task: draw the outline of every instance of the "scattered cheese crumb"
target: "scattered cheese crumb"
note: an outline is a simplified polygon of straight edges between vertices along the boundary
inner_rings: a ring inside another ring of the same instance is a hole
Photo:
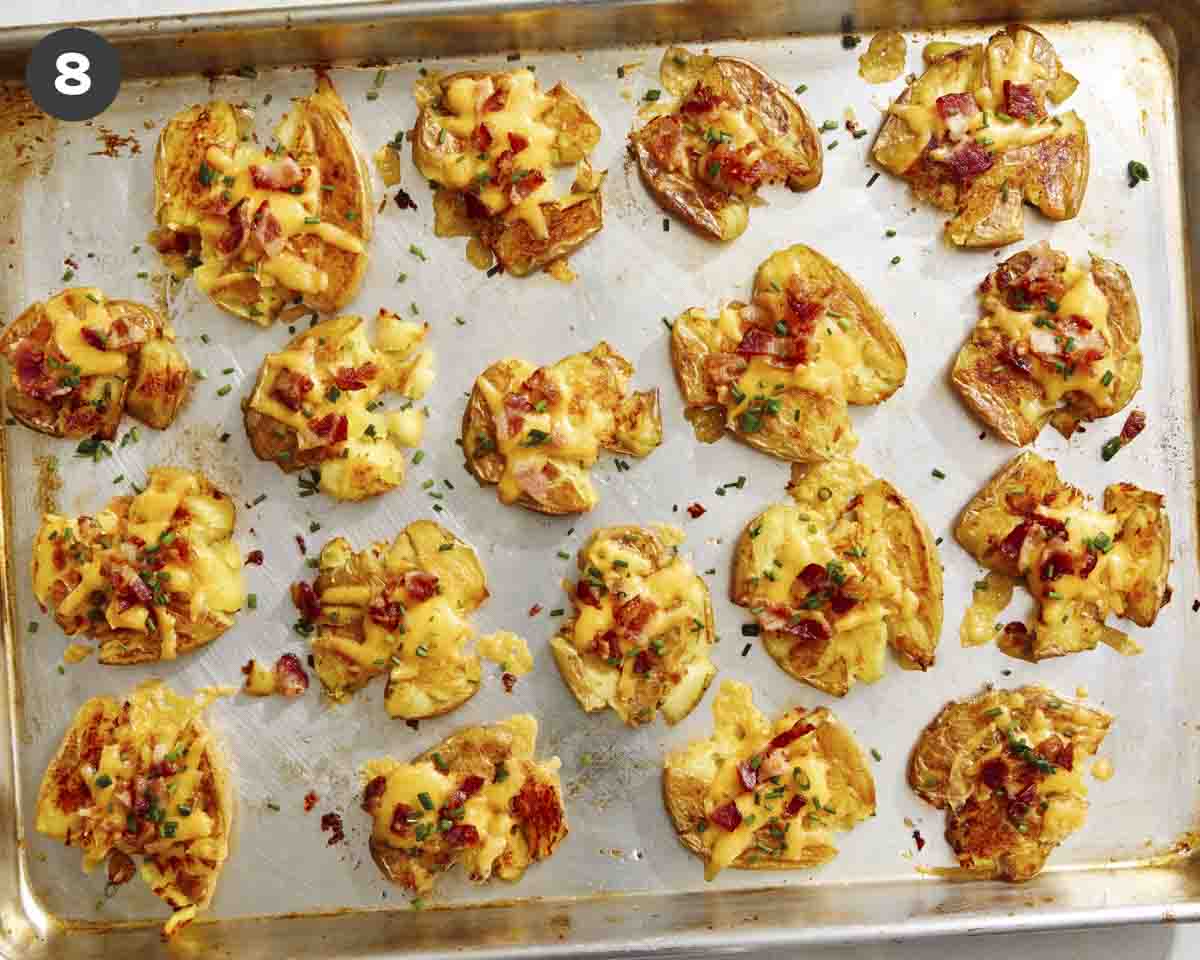
[[[1094,778],[1101,781],[1108,781],[1113,775],[1115,771],[1113,765],[1109,759],[1105,758],[1098,758],[1093,763],[1091,767],[1091,773]]]
[[[529,673],[533,667],[533,658],[524,639],[510,631],[499,631],[480,638],[476,649],[479,655],[500,665],[504,671],[518,677]]]
[[[85,660],[94,652],[94,648],[90,645],[79,643],[72,643],[64,650],[63,659],[66,663],[74,664],[79,663]]]

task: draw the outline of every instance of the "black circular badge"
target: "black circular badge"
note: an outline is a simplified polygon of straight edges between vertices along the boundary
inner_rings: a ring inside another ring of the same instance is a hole
[[[25,72],[26,84],[35,103],[48,114],[65,121],[82,121],[96,117],[109,107],[115,98],[120,84],[120,66],[118,52],[109,42],[94,32],[79,28],[66,28],[51,33],[38,42],[31,54]]]

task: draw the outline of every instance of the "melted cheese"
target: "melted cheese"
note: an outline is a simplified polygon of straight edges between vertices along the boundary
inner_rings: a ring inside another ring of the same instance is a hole
[[[95,698],[81,710],[72,734],[83,735],[91,718],[103,715],[107,724],[97,767],[81,766],[77,771],[90,792],[92,803],[70,813],[58,807],[54,790],[37,806],[37,831],[83,849],[85,872],[102,864],[126,832],[131,790],[159,764],[168,760],[172,771],[152,780],[167,802],[160,807],[162,818],[149,817],[143,822],[158,824],[144,848],[146,859],[141,873],[155,893],[181,912],[194,904],[187,892],[199,879],[201,888],[210,890],[227,854],[229,824],[222,800],[205,808],[208,798],[200,792],[207,765],[215,769],[210,736],[201,723],[202,712],[215,698],[232,694],[232,688],[203,688],[192,697],[180,697],[160,682],[152,680],[136,688],[123,705],[112,698]],[[174,929],[181,919],[173,916]]]
[[[61,293],[45,302],[46,314],[53,327],[52,336],[55,344],[70,363],[79,368],[79,375],[86,376],[98,375],[124,377],[128,375],[128,354],[122,351],[97,348],[84,339],[84,329],[106,341],[112,332],[112,318],[104,305],[104,294],[97,288],[82,288]]]
[[[477,645],[477,654],[494,662],[503,670],[516,676],[524,676],[533,669],[534,662],[526,641],[518,635],[508,631],[498,632],[481,637]]]
[[[459,191],[478,184],[478,197],[492,214],[526,221],[536,236],[545,240],[550,234],[540,205],[553,200],[553,167],[557,161],[555,145],[559,133],[544,119],[556,101],[542,92],[532,71],[523,69],[504,74],[491,74],[480,77],[462,76],[451,81],[444,90],[443,103],[446,112],[436,115],[441,128],[465,143],[453,152],[421,151],[416,156],[423,177]],[[498,158],[511,149],[510,134],[523,139],[527,145],[512,157],[514,175],[538,171],[544,178],[541,184],[514,205],[508,184],[497,185],[493,178]],[[491,139],[487,148],[481,151],[471,142],[479,126],[485,126]],[[484,105],[497,90],[503,90],[503,106],[484,112]]]
[[[992,642],[999,631],[998,619],[1011,602],[1013,593],[1014,581],[1005,575],[992,571],[987,574],[982,581],[975,584],[971,604],[965,612],[960,628],[960,640],[963,647],[981,646]]]
[[[33,589],[40,604],[55,608],[55,616],[68,634],[93,632],[101,619],[112,629],[158,635],[161,658],[172,659],[177,641],[174,618],[160,605],[120,602],[103,570],[109,564],[144,573],[147,583],[160,582],[162,595],[186,607],[190,621],[218,628],[226,626],[245,601],[241,552],[231,539],[234,526],[233,502],[215,491],[201,475],[177,468],[152,468],[146,490],[129,500],[123,518],[115,506],[92,517],[88,523],[51,514],[44,516],[34,547],[32,565]],[[184,560],[173,545],[177,539],[187,545]],[[160,563],[159,552],[172,559]],[[78,583],[68,586],[77,575]]]

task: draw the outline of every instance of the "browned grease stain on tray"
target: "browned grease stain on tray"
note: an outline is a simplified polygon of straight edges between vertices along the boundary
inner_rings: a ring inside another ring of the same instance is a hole
[[[62,486],[62,480],[59,471],[58,457],[51,455],[42,455],[34,457],[34,462],[37,468],[36,503],[42,514],[58,512],[58,501],[57,496]]]

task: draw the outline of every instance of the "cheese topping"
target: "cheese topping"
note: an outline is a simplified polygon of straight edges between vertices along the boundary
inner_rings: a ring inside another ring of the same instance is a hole
[[[628,723],[650,722],[660,706],[671,723],[687,713],[699,699],[716,669],[708,658],[713,636],[708,588],[688,561],[676,551],[683,534],[668,528],[613,527],[596,531],[579,553],[580,582],[563,584],[572,597],[574,612],[554,642],[570,644],[592,681],[593,690]]]
[[[45,302],[46,313],[53,326],[53,337],[55,344],[69,363],[79,368],[78,376],[116,376],[124,378],[128,373],[128,354],[120,350],[107,350],[104,345],[112,334],[113,319],[104,306],[105,296],[99,288],[79,288],[61,293]]]
[[[444,869],[455,862],[461,862],[472,880],[484,882],[494,875],[515,880],[528,861],[546,854],[526,848],[519,797],[528,785],[555,790],[554,804],[561,818],[561,799],[557,796],[559,760],[556,756],[541,762],[533,760],[538,722],[528,714],[518,715],[494,726],[502,735],[511,734],[511,741],[496,738],[489,748],[475,751],[445,744],[410,764],[386,758],[367,761],[361,774],[371,796],[367,804],[373,817],[372,843],[406,853],[410,858],[403,882],[417,893],[428,893],[436,876],[433,867]],[[479,741],[481,746],[492,741],[489,727],[457,735]],[[506,751],[500,747],[504,742],[512,744]]]
[[[232,693],[232,688],[203,688],[190,698],[177,695],[159,681],[150,681],[138,687],[123,704],[107,696],[91,700],[82,708],[67,738],[77,737],[81,764],[73,771],[50,769],[38,806],[36,828],[42,833],[84,849],[83,870],[88,873],[115,851],[145,856],[141,872],[144,881],[178,912],[167,933],[192,917],[197,900],[209,895],[228,852],[229,809],[212,755],[214,745],[200,718],[209,702]],[[75,801],[78,789],[86,790],[86,799]],[[71,810],[61,804],[71,796]]]
[[[518,635],[508,631],[498,632],[481,637],[477,645],[477,654],[496,663],[505,672],[518,677],[526,675],[533,669],[534,662],[526,641]]]
[[[843,730],[828,738],[822,735],[822,727],[840,727],[826,709],[788,711],[772,723],[753,705],[750,687],[734,681],[725,681],[713,703],[715,734],[667,757],[667,769],[693,774],[706,783],[703,804],[705,829],[696,832],[706,854],[706,879],[710,880],[729,865],[750,866],[756,861],[803,862],[817,852],[824,860],[833,854],[834,831],[846,831],[874,812],[873,795],[865,794],[851,765],[862,767],[861,756],[840,755],[840,751],[858,750]]]
[[[464,436],[464,445],[470,454],[500,453],[504,466],[498,484],[499,499],[507,505],[526,497],[542,504],[554,486],[569,485],[587,510],[598,500],[588,472],[596,462],[601,449],[620,443],[621,451],[644,457],[661,441],[661,422],[651,394],[628,394],[628,381],[633,369],[603,342],[587,353],[573,354],[551,366],[536,369],[523,360],[511,358],[492,366],[508,369],[510,390],[504,391],[486,373],[477,379],[474,387],[486,405],[494,428],[494,445],[490,437]]]
[[[975,582],[971,603],[965,612],[960,628],[960,639],[962,647],[971,647],[985,645],[991,642],[1003,628],[997,620],[1010,603],[1013,595],[1014,581],[1003,574],[991,570],[982,580]]]
[[[180,631],[201,645],[228,627],[245,602],[241,551],[231,539],[235,515],[233,503],[199,474],[177,468],[152,468],[146,489],[134,497],[117,497],[99,515],[70,518],[49,513],[44,517],[34,546],[32,565],[33,590],[39,603],[54,610],[56,619],[69,636],[81,632],[121,647],[128,631],[159,642],[159,659],[174,659]]]
[[[376,325],[376,346],[370,346],[360,317],[344,316],[318,324],[292,341],[283,352],[267,355],[249,405],[255,410],[295,431],[296,448],[287,464],[316,464],[322,490],[340,500],[359,500],[395,488],[403,482],[405,471],[404,449],[420,445],[425,416],[411,404],[422,397],[433,381],[433,351],[418,349],[427,334],[428,325],[402,319],[389,311],[380,310]],[[401,410],[384,411],[381,394],[395,390],[409,400]]]
[[[320,554],[320,574],[313,594],[320,610],[313,646],[317,671],[328,694],[336,700],[365,685],[374,677],[386,673],[389,677],[385,706],[391,716],[413,718],[444,712],[466,699],[477,689],[481,675],[478,656],[464,650],[476,633],[469,616],[487,596],[483,573],[473,549],[430,521],[420,521],[405,528],[392,544],[376,543],[356,554],[342,537],[328,542]]]

